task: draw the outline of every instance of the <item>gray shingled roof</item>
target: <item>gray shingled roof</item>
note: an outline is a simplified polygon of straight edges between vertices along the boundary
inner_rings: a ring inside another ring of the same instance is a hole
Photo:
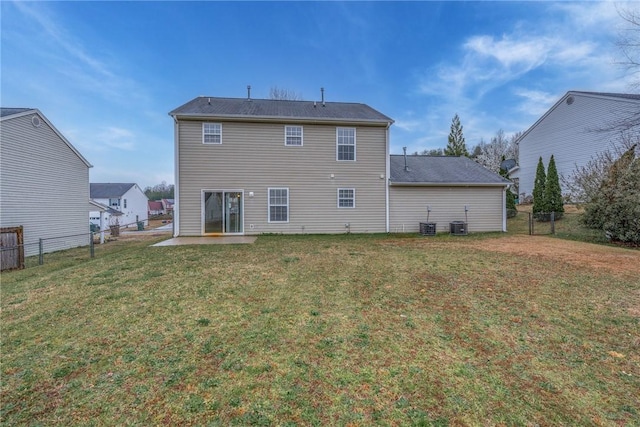
[[[32,110],[34,109],[28,108],[6,108],[2,107],[4,108],[0,108],[0,117],[4,118],[13,115],[23,113],[23,112]]]
[[[123,195],[132,187],[137,184],[133,183],[90,183],[90,199],[117,198]]]
[[[365,104],[355,103],[329,102],[324,103],[316,101],[299,101],[260,99],[232,98],[198,97],[168,113],[172,116],[191,117],[239,118],[246,119],[255,118],[268,119],[283,119],[325,121],[343,121],[366,122],[384,124],[393,123],[393,120]]]
[[[491,171],[467,157],[406,155],[408,170],[405,170],[405,160],[403,155],[390,155],[390,181],[392,185],[430,185],[439,184],[462,185],[506,185],[511,182]]]

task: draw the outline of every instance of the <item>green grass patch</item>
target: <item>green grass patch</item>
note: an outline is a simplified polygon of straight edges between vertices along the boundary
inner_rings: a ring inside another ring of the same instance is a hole
[[[552,234],[551,222],[534,220],[533,227],[533,233],[536,235],[550,235],[558,238],[600,244],[611,244],[607,238],[603,230],[599,230],[588,228],[582,223],[582,211],[569,205],[568,210],[561,219],[555,221],[554,230],[555,234]],[[509,234],[529,234],[529,214],[531,211],[531,205],[518,205],[518,213],[515,217],[507,219],[507,229]]]
[[[2,340],[0,416],[4,425],[435,425],[639,425],[640,406],[640,285],[636,275],[610,274],[597,268],[471,248],[469,242],[500,244],[495,234],[464,238],[368,235],[312,236],[261,236],[254,245],[199,245],[175,247],[148,247],[149,241],[136,241],[105,249],[94,259],[70,265],[63,256],[31,269],[2,274],[0,333]]]

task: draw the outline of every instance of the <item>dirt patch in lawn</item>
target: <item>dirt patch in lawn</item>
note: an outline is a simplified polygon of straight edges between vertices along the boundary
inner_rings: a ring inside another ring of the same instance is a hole
[[[512,236],[487,240],[465,242],[464,246],[477,248],[489,251],[518,254],[523,256],[561,260],[564,262],[575,266],[607,271],[623,275],[634,274],[640,275],[640,251],[636,250],[565,240],[541,236]]]

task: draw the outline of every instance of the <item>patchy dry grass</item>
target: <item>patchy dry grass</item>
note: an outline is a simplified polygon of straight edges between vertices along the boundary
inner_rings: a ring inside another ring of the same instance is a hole
[[[2,275],[1,325],[2,347],[1,421],[7,425],[456,425],[639,425],[640,416],[640,267],[638,251],[582,244],[580,251],[603,250],[612,262],[623,260],[635,268],[613,272],[589,261],[589,257],[570,260],[548,255],[526,254],[526,244],[536,247],[539,238],[526,238],[521,252],[495,250],[507,240],[494,235],[461,237],[344,236],[263,236],[253,245],[148,247],[145,239],[128,243],[129,247],[74,266],[60,262]]]

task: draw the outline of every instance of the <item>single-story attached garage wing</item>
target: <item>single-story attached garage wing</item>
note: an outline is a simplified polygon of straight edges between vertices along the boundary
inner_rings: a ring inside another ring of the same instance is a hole
[[[467,223],[467,229],[471,232],[506,231],[506,190],[511,182],[466,157],[441,156],[391,155],[389,185],[390,232],[419,232],[420,222],[432,222],[437,224],[437,231],[449,231],[449,223],[456,221],[463,221]]]

